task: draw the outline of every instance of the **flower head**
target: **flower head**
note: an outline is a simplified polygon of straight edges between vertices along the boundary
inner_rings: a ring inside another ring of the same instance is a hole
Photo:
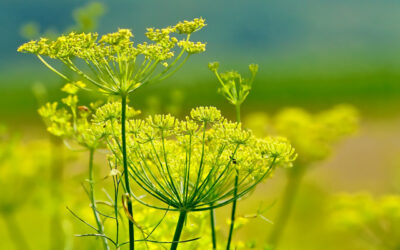
[[[38,110],[39,113],[43,118],[47,126],[47,130],[52,134],[61,138],[75,143],[87,149],[92,150],[104,145],[105,138],[111,134],[115,136],[120,136],[117,134],[118,129],[115,129],[115,124],[119,122],[121,118],[121,102],[116,102],[108,103],[100,107],[98,103],[93,103],[88,106],[78,105],[79,101],[76,93],[80,87],[85,86],[80,82],[75,83],[67,83],[62,89],[69,95],[61,100],[64,105],[56,102],[52,103],[47,103]],[[131,119],[141,113],[135,110],[131,107],[127,107],[126,116]]]
[[[192,119],[198,121],[208,123],[213,123],[218,121],[221,120],[221,112],[217,109],[214,107],[199,107],[192,109],[190,113]]]
[[[195,18],[195,19],[191,21],[187,21],[179,22],[179,23],[175,25],[175,28],[179,34],[190,34],[199,30],[206,26],[205,21],[203,18]]]
[[[144,84],[163,79],[170,76],[185,63],[189,55],[205,52],[205,43],[189,41],[190,34],[199,30],[205,26],[205,22],[202,18],[191,21],[180,22],[176,26],[159,29],[151,28],[147,29],[146,36],[151,42],[145,42],[135,45],[133,41],[133,35],[130,29],[120,29],[116,32],[103,35],[99,38],[98,33],[78,33],[72,32],[66,35],[62,35],[54,40],[45,38],[35,41],[31,41],[20,46],[17,52],[36,54],[42,62],[53,71],[68,81],[70,79],[58,71],[47,62],[44,57],[48,57],[59,60],[74,72],[96,86],[103,92],[113,95],[127,95]],[[82,63],[89,67],[81,67],[81,64],[75,63],[80,58]],[[179,39],[180,34],[186,34],[185,38]],[[176,47],[181,49],[176,54]],[[86,69],[91,69],[90,74]]]
[[[258,71],[258,64],[249,64],[249,70],[251,74],[251,78],[245,78],[240,75],[237,71],[228,71],[221,73],[218,72],[219,64],[218,62],[213,62],[208,64],[209,69],[215,74],[217,78],[221,85],[218,91],[233,105],[239,105],[243,103],[247,97],[251,89],[253,82]]]
[[[242,129],[240,124],[230,122],[222,117],[220,111],[213,107],[200,107],[191,110],[191,116],[181,121],[169,115],[159,115],[151,116],[144,120],[137,119],[129,121],[128,131],[132,131],[128,138],[128,160],[131,178],[148,193],[161,202],[173,208],[169,209],[193,211],[209,209],[210,206],[223,206],[233,201],[232,195],[234,191],[234,179],[237,173],[239,179],[238,194],[237,198],[244,196],[273,171],[276,166],[289,166],[294,159],[294,150],[285,139],[257,139],[250,131]],[[121,152],[116,144],[111,143],[111,150],[120,162],[122,158]],[[139,198],[140,202],[146,203]]]

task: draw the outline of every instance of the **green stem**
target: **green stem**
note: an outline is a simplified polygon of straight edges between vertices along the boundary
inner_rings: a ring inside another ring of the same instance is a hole
[[[11,238],[12,238],[12,241],[15,245],[16,249],[22,249],[26,250],[30,249],[22,232],[15,218],[13,213],[9,213],[5,214],[4,219],[5,222]]]
[[[119,183],[119,179],[114,177],[113,176],[114,182],[114,209],[115,223],[116,229],[115,233],[116,233],[115,239],[117,247],[119,244],[119,220],[118,215],[119,217],[118,208],[118,199]]]
[[[283,232],[285,228],[293,206],[293,204],[297,195],[298,190],[304,173],[301,166],[296,166],[295,168],[290,170],[289,175],[288,181],[284,191],[282,205],[277,217],[274,223],[275,225],[269,236],[268,243],[272,249],[277,249],[278,244]]]
[[[171,245],[171,250],[175,250],[177,249],[180,238],[184,224],[186,217],[187,212],[185,211],[181,211],[179,217],[176,228],[175,233],[173,239],[173,241]]]
[[[64,79],[64,80],[69,81],[70,81],[70,79],[58,71],[54,68],[46,61],[39,55],[37,55],[37,56],[42,63],[51,70],[58,75]]]
[[[215,222],[215,213],[214,209],[210,209],[210,215],[211,231],[212,241],[213,249],[215,250],[217,247],[216,237]]]
[[[231,217],[229,234],[227,244],[227,248],[225,249],[229,250],[230,248],[231,242],[232,240],[234,227],[236,210],[237,202],[237,198],[236,200],[237,195],[238,183],[238,172],[236,172],[235,180],[234,185],[234,195],[233,193],[234,199],[232,205]],[[240,104],[236,104],[235,106],[236,110],[236,119],[239,124],[241,121],[240,108]]]
[[[100,234],[104,234],[104,228],[102,223],[100,217],[99,213],[97,211],[95,197],[94,185],[93,168],[93,161],[95,149],[90,149],[89,154],[89,187],[90,185],[89,193],[91,204],[91,205],[97,226],[99,235]],[[108,242],[106,238],[102,237],[103,242],[104,246],[104,249],[109,250]]]
[[[225,249],[229,250],[230,248],[233,235],[234,226],[236,210],[237,200],[238,199],[234,199],[234,200],[232,204],[232,208],[231,217],[229,234],[227,244],[227,248]],[[237,196],[238,177],[238,174],[236,174],[235,179],[234,188],[234,192],[233,196],[236,198]]]
[[[127,98],[126,94],[121,96],[122,100],[121,125],[122,144],[123,164],[125,180],[126,191],[130,196],[131,192],[129,182],[128,166],[127,162],[126,141],[126,114]],[[129,227],[129,248],[130,250],[134,250],[134,225],[132,221],[128,219]],[[132,204],[130,199],[128,199],[128,212],[132,215],[133,215],[132,208]]]
[[[241,109],[240,104],[236,104],[238,105],[235,105],[236,109],[236,119],[239,124],[241,121],[241,116],[240,112],[241,114]]]

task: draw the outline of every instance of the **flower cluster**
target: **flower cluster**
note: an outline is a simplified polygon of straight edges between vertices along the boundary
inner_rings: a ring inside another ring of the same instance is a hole
[[[191,21],[187,21],[179,22],[175,27],[178,33],[181,34],[190,34],[199,30],[206,26],[205,21],[205,20],[201,18],[195,18],[195,19]]]
[[[102,123],[108,122],[119,121],[121,120],[122,112],[122,107],[120,102],[109,102],[96,109],[95,113],[94,113],[92,121],[97,124]],[[136,110],[131,107],[128,106],[126,112],[126,118],[131,119],[141,113],[141,111]]]
[[[84,87],[83,82],[75,82],[71,83],[68,83],[61,89],[69,95],[61,100],[63,104],[57,102],[47,103],[38,110],[38,111],[44,120],[47,126],[47,130],[54,135],[78,144],[84,148],[93,150],[101,146],[103,141],[107,135],[107,131],[106,127],[100,126],[98,121],[106,121],[120,118],[121,108],[121,103],[109,103],[102,106],[102,109],[98,109],[98,103],[92,103],[88,106],[78,105],[78,99],[77,92],[79,88]],[[133,117],[141,112],[129,108],[127,113],[129,117]]]
[[[258,139],[254,137],[250,131],[242,129],[240,124],[230,122],[222,117],[220,111],[212,107],[199,107],[191,111],[191,116],[183,120],[179,120],[170,115],[159,115],[151,116],[144,120],[135,119],[128,122],[128,162],[130,170],[130,175],[135,181],[140,186],[152,196],[168,206],[173,210],[195,211],[206,210],[211,206],[217,207],[225,205],[245,195],[273,171],[276,166],[290,166],[295,157],[294,150],[287,141],[281,138]],[[117,160],[121,161],[122,157],[117,139],[109,145]],[[235,198],[231,198],[234,191],[234,179],[237,174],[239,179],[238,194]],[[165,206],[157,208],[168,209]]]
[[[180,41],[179,43],[178,41],[178,46],[184,49],[187,53],[192,54],[200,53],[205,51],[206,47],[207,46],[203,43],[199,42],[195,43],[190,41]]]
[[[245,78],[240,75],[237,71],[229,71],[222,73],[218,73],[219,63],[217,62],[213,62],[208,65],[209,68],[216,76],[221,85],[219,91],[231,104],[236,105],[241,105],[244,101],[250,92],[253,82],[258,71],[258,64],[249,64],[249,70],[251,74],[251,78]]]
[[[109,94],[128,94],[145,83],[166,78],[184,64],[190,55],[205,51],[205,44],[200,42],[195,43],[189,40],[191,34],[206,26],[203,18],[197,18],[192,21],[181,22],[172,27],[160,29],[148,28],[146,34],[151,43],[144,42],[135,46],[132,40],[134,34],[128,29],[120,29],[114,33],[106,34],[100,37],[97,33],[73,33],[60,36],[55,40],[44,38],[26,43],[18,48],[19,52],[36,54],[44,64],[59,75],[68,80],[68,78],[49,64],[42,56],[58,59],[74,72]],[[74,58],[80,58],[88,67],[83,69],[74,62]],[[179,40],[175,35],[185,34],[187,36]],[[181,51],[177,55],[174,47],[180,47]],[[158,64],[163,66],[157,74]],[[186,51],[186,57],[182,57]]]

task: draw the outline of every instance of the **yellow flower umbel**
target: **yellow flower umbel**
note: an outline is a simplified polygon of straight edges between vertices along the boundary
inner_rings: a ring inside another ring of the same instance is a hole
[[[128,29],[120,29],[116,32],[99,37],[97,33],[71,33],[67,35],[63,35],[54,40],[43,38],[37,41],[29,41],[18,48],[19,52],[35,54],[45,65],[62,77],[69,81],[67,77],[62,74],[47,62],[44,57],[58,60],[65,64],[68,68],[96,86],[102,91],[114,95],[127,95],[139,87],[150,82],[167,78],[182,66],[192,54],[200,53],[205,51],[205,44],[200,42],[194,43],[189,40],[192,33],[201,29],[206,25],[204,19],[198,17],[192,21],[181,22],[176,25],[161,29],[147,28],[146,36],[151,42],[146,42],[134,45],[132,32]],[[79,59],[88,67],[82,67],[82,64],[75,63],[74,59]],[[176,51],[177,46],[181,51]]]
[[[130,177],[148,194],[153,198],[146,201],[135,196],[138,201],[148,206],[160,209],[181,212],[173,245],[177,244],[187,212],[208,210],[226,205],[246,195],[278,166],[290,166],[295,157],[294,150],[285,139],[256,139],[251,132],[241,128],[240,124],[229,122],[221,116],[220,111],[212,107],[199,107],[191,111],[190,116],[181,121],[170,115],[159,115],[151,116],[144,120],[129,120],[128,125],[127,149],[129,172]],[[109,145],[118,163],[122,164],[123,159],[120,146],[115,138]],[[239,180],[235,186],[235,177]],[[154,199],[162,205],[154,203]],[[113,136],[119,138],[119,134]],[[234,191],[238,194],[233,196]]]
[[[282,138],[259,139],[254,137],[250,131],[242,129],[240,124],[229,122],[221,116],[220,111],[212,107],[199,107],[191,111],[190,116],[181,121],[170,115],[153,115],[144,120],[133,119],[128,121],[128,159],[131,177],[154,197],[170,206],[169,210],[188,211],[198,211],[207,210],[211,207],[219,207],[229,203],[233,200],[230,196],[233,191],[233,178],[236,172],[239,174],[239,197],[243,196],[253,188],[277,166],[290,166],[295,157],[294,150],[286,140]],[[118,160],[122,161],[121,150],[116,139],[110,145],[112,151]],[[114,138],[119,138],[120,134],[113,134]],[[106,124],[106,118],[101,124]],[[102,114],[101,108],[97,111]]]
[[[62,103],[55,102],[51,103],[47,103],[38,110],[39,113],[44,120],[47,126],[47,130],[52,134],[70,142],[72,142],[81,146],[87,150],[95,150],[100,147],[104,147],[105,130],[92,121],[97,104],[92,103],[89,107],[82,105],[78,105],[78,98],[77,93],[80,88],[85,87],[83,83],[78,81],[78,82],[67,83],[61,90],[68,94],[68,96],[62,99]],[[139,112],[129,108],[128,113],[132,115],[137,115]],[[121,113],[121,106],[118,104],[119,114]]]
[[[214,62],[209,64],[209,69],[214,72],[217,78],[221,85],[219,91],[231,104],[236,105],[241,105],[244,101],[251,90],[252,84],[258,71],[258,64],[249,64],[249,70],[252,76],[248,79],[243,77],[236,71],[229,71],[221,73],[218,73],[219,64],[218,62]]]

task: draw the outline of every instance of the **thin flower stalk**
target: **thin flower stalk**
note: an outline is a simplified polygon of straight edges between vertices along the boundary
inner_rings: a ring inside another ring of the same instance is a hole
[[[96,204],[94,187],[93,166],[93,161],[95,150],[90,148],[89,153],[89,180],[88,178],[90,188],[89,189],[89,197],[91,202],[91,206],[95,220],[97,225],[97,229],[99,234],[104,234],[104,227],[101,220],[99,213],[98,213]],[[109,249],[107,238],[102,238],[104,247],[104,249],[109,250],[110,248]]]

